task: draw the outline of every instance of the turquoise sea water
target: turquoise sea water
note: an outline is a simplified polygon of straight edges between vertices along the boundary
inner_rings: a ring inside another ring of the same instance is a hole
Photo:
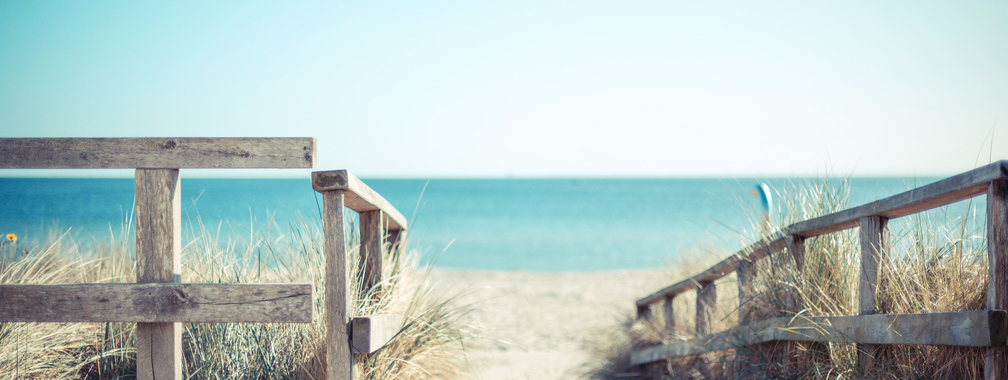
[[[410,220],[410,246],[440,267],[541,271],[596,270],[660,267],[702,243],[732,250],[741,247],[737,231],[752,231],[749,220],[759,202],[749,194],[757,179],[363,179]],[[45,178],[0,178],[0,233],[15,233],[23,239],[41,236],[43,229],[72,227],[78,236],[108,238],[110,229],[118,233],[130,215],[134,189],[132,179]],[[187,179],[182,175],[183,230],[187,230],[198,215],[208,227],[227,221],[225,232],[248,235],[250,229],[261,228],[271,220],[281,232],[299,218],[318,224],[320,201],[307,179]],[[849,207],[906,190],[915,180],[896,178],[853,178]],[[792,180],[778,179],[768,181],[775,189],[784,190]],[[915,181],[929,183],[934,179]]]

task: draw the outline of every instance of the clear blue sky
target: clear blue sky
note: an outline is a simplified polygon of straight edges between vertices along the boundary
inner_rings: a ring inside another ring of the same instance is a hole
[[[638,176],[764,176],[817,174],[829,167],[832,173],[862,175],[945,175],[971,169],[975,162],[1008,158],[1008,2],[824,2],[622,1],[536,1],[298,2],[98,2],[0,1],[0,137],[228,136],[317,136],[319,169],[345,168],[365,177]]]

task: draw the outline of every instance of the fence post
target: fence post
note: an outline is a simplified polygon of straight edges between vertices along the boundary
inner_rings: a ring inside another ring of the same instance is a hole
[[[670,295],[665,295],[663,302],[663,314],[665,323],[664,328],[665,333],[669,335],[673,335],[675,331],[675,319],[674,310],[673,306],[674,296]]]
[[[697,290],[696,311],[696,334],[700,335],[708,333],[710,328],[711,316],[716,305],[716,289],[714,281],[708,282],[700,282]]]
[[[369,291],[373,292],[374,299],[380,295],[378,289],[373,289],[375,285],[382,281],[382,244],[383,233],[382,212],[378,210],[359,213],[360,239],[359,258],[358,267],[363,279],[361,286],[360,293],[363,299]]]
[[[405,249],[407,236],[406,231],[400,229],[398,230],[386,230],[387,235],[385,239],[385,242],[388,246],[389,257],[401,256]],[[400,260],[394,260],[392,265],[397,265],[392,272],[398,272],[399,270]]]
[[[803,280],[805,261],[805,238],[797,235],[787,235],[786,248],[789,254],[794,261],[795,267],[794,277],[791,279],[797,284]],[[796,299],[789,294],[786,299],[787,307],[794,311],[800,310],[802,305],[796,304]]]
[[[738,282],[738,298],[739,302],[738,317],[738,324],[742,324],[749,321],[751,317],[755,317],[752,311],[757,307],[753,302],[754,293],[753,284],[753,280],[756,274],[757,268],[757,263],[746,258],[736,264],[736,271]]]
[[[987,248],[989,271],[989,282],[987,302],[987,310],[1008,309],[1008,180],[991,181],[988,189],[987,196]],[[985,380],[1001,380],[1008,379],[1008,352],[1005,346],[987,348],[985,355]]]
[[[646,320],[651,318],[651,310],[650,305],[642,305],[644,306],[639,306],[638,305],[636,315],[637,313],[637,319],[640,320]]]
[[[787,250],[792,257],[795,263],[796,270],[799,275],[803,274],[805,265],[805,238],[798,235],[788,235],[787,246]]]
[[[135,172],[136,266],[138,283],[150,283],[181,282],[180,273],[181,266],[180,249],[181,244],[180,209],[180,181],[178,169],[147,169],[137,168]],[[181,323],[138,323],[136,328],[137,340],[137,379],[182,379]]]
[[[348,276],[348,257],[345,237],[344,190],[323,191],[323,225],[326,262],[325,281],[325,293],[326,357],[327,378],[331,380],[342,379],[354,379],[353,360],[348,332],[348,324],[354,311],[349,307]]]
[[[890,241],[887,218],[880,216],[868,216],[860,219],[860,226],[861,266],[858,298],[859,315],[877,314],[878,308],[876,302],[876,293],[880,277],[883,275],[882,271],[889,259]],[[876,346],[871,344],[858,344],[859,366],[864,377],[873,365]]]
[[[794,262],[796,271],[794,280],[797,287],[804,280],[805,258],[806,248],[805,244],[806,238],[801,235],[787,235],[787,250]],[[805,346],[807,350],[812,351],[815,358],[820,359],[828,356],[822,354],[828,352],[828,346],[821,342],[797,343],[799,342],[789,341],[784,346],[784,365],[787,370],[791,365],[796,363],[792,363],[792,353],[801,350],[800,346]],[[804,305],[800,305],[793,303],[796,301],[794,297],[788,296],[789,307],[794,311],[800,311]]]

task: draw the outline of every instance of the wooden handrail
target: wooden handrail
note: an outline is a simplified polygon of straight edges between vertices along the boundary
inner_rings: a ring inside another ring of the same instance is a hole
[[[345,206],[359,213],[380,210],[385,218],[390,222],[387,228],[388,231],[407,230],[406,218],[384,198],[347,170],[333,170],[331,171],[317,171],[312,173],[312,185],[315,191],[322,192],[336,190],[345,190]]]
[[[315,164],[316,141],[314,137],[294,138],[188,138],[166,137],[162,138],[0,138],[0,169],[91,169],[182,168],[312,168]]]
[[[859,206],[790,225],[786,229],[787,234],[811,237],[855,227],[861,217],[878,216],[892,219],[928,210],[986,193],[990,182],[1008,178],[1008,160],[1001,160],[988,165],[895,195]]]
[[[662,300],[667,296],[674,296],[689,290],[696,289],[700,283],[712,282],[734,271],[738,263],[745,260],[755,261],[783,249],[786,244],[785,236],[781,232],[777,232],[767,240],[756,242],[712,266],[705,271],[642,298],[636,302],[637,307],[645,307]]]
[[[171,322],[198,323],[279,322],[308,323],[312,321],[314,290],[312,284],[185,284],[181,283],[109,284],[0,284],[0,322],[131,322],[148,323]]]
[[[970,311],[918,314],[889,314],[846,316],[782,317],[762,320],[716,333],[700,335],[693,339],[649,347],[635,352],[631,355],[631,364],[636,365],[648,363],[670,357],[679,357],[774,341],[784,341],[924,345],[934,345],[980,347],[1004,346],[1006,337],[1006,312],[1002,310]]]
[[[985,347],[985,379],[1001,379],[1008,375],[1008,347],[1008,318],[1005,313],[1008,283],[1008,211],[1008,161],[1003,160],[870,203],[793,224],[743,249],[702,272],[636,301],[638,318],[650,318],[651,304],[664,301],[666,329],[674,328],[671,303],[676,295],[697,288],[697,338],[635,350],[632,355],[633,366],[665,359],[774,341],[795,341],[856,343],[861,371],[870,371],[878,345],[949,345]],[[888,226],[889,219],[905,216],[984,194],[987,201],[987,241],[988,275],[987,310],[893,315],[877,314],[875,294],[880,279],[886,276],[884,262],[888,262],[891,248]],[[700,302],[705,297],[716,299],[715,295],[704,295],[705,289],[714,287],[714,281],[734,271],[739,273],[740,312],[751,296],[749,289],[753,267],[760,259],[787,249],[798,271],[804,268],[805,239],[854,227],[860,228],[860,263],[858,289],[858,315],[772,318],[751,322],[741,318],[739,327],[708,335],[701,316],[709,314],[713,302]],[[789,343],[781,347],[785,351],[791,350]]]
[[[714,265],[705,271],[642,298],[635,303],[639,309],[661,301],[666,296],[672,296],[696,288],[699,283],[713,281],[734,271],[738,263],[744,261],[755,261],[784,249],[789,235],[805,238],[856,227],[861,217],[880,216],[891,219],[904,216],[942,206],[985,193],[991,181],[1008,179],[1008,160],[1001,160],[988,165],[895,195],[859,206],[792,224],[782,230],[775,232],[766,239],[752,244]]]
[[[380,195],[346,170],[312,172],[312,187],[323,196],[323,227],[325,239],[326,268],[325,275],[325,301],[328,306],[325,317],[327,346],[326,353],[326,368],[328,380],[356,378],[354,353],[368,354],[386,344],[402,326],[403,316],[392,315],[355,318],[353,308],[346,307],[350,294],[348,266],[350,260],[345,233],[346,221],[344,210],[348,208],[359,213],[360,239],[358,250],[358,272],[361,276],[357,294],[371,302],[383,294],[383,257],[387,247],[391,250],[401,250],[405,241],[406,219]]]

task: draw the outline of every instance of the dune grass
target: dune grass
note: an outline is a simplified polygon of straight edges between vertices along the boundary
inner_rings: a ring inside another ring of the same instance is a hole
[[[325,335],[323,319],[324,256],[320,222],[299,217],[282,231],[271,219],[260,228],[237,234],[236,229],[224,224],[208,226],[197,216],[183,233],[183,283],[272,283],[307,282],[315,285],[315,322],[306,324],[253,323],[235,324],[185,324],[183,334],[184,376],[193,379],[324,379]],[[384,257],[385,296],[378,302],[363,302],[367,295],[351,293],[356,315],[394,313],[406,315],[406,325],[387,347],[361,361],[357,370],[363,379],[405,379],[444,378],[465,374],[464,341],[474,335],[464,320],[472,307],[459,302],[458,296],[436,296],[414,253],[402,254],[397,251]],[[135,325],[127,323],[1,323],[0,328],[0,379],[117,379],[135,377]],[[51,235],[35,244],[6,245],[0,263],[0,283],[94,283],[135,282],[135,272],[129,227],[110,234],[109,238],[83,241],[69,231]],[[351,268],[356,268],[357,232],[349,231]],[[361,283],[361,276],[351,272],[349,284]]]
[[[893,379],[948,379],[979,378],[983,376],[983,350],[977,348],[896,345],[879,346],[873,366],[863,373],[859,368],[857,346],[852,344],[779,342],[671,360],[642,368],[627,368],[628,356],[632,349],[694,338],[695,291],[676,297],[675,306],[677,330],[671,334],[663,331],[661,312],[651,321],[627,320],[620,334],[609,339],[612,343],[597,345],[596,351],[603,359],[592,375],[597,378],[641,377],[646,378],[846,379],[851,378]],[[919,313],[985,309],[987,291],[986,238],[982,201],[973,200],[890,221],[892,248],[889,262],[885,263],[876,298],[881,313]],[[856,228],[807,239],[805,243],[805,270],[799,274],[786,251],[759,262],[754,283],[756,295],[746,306],[756,306],[758,317],[787,316],[857,315],[858,272],[860,268],[860,247]],[[776,194],[783,202],[776,211],[777,228],[847,208],[848,181],[834,178],[794,184]],[[722,331],[737,324],[739,310],[737,281],[730,275],[718,281],[718,304],[711,331]],[[700,258],[678,266],[679,275],[668,278],[670,284],[705,270],[715,261],[732,253],[707,249],[687,255]],[[759,235],[761,216],[753,212],[751,229],[740,233],[740,240],[750,242]]]

